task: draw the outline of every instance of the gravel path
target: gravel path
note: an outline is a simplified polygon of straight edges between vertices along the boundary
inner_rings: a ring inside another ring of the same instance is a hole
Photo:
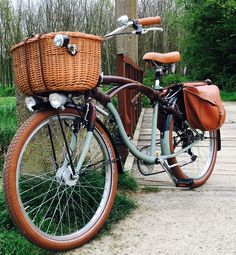
[[[206,255],[219,254],[236,254],[236,191],[225,191],[225,192],[202,190],[194,191],[172,190],[174,191],[163,190],[157,193],[137,194],[136,199],[138,203],[139,207],[134,213],[125,220],[119,223],[108,236],[104,236],[87,244],[71,253],[75,255],[99,255],[112,254],[127,255],[184,254],[202,254]]]

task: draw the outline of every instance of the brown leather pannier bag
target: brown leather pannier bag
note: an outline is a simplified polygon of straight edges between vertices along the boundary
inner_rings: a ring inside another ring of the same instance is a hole
[[[214,85],[208,85],[203,82],[198,82],[194,83],[183,83],[183,92],[185,109],[187,121],[189,122],[190,126],[196,129],[199,129],[203,131],[211,131],[219,129],[223,124],[225,120],[226,114],[222,101],[220,97],[220,93],[218,87]]]

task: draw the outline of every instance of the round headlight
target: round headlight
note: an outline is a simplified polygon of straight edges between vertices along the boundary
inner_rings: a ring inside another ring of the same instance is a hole
[[[54,94],[50,94],[49,99],[49,101],[52,107],[56,109],[60,108],[60,107],[64,106],[65,102],[66,104],[67,98],[65,95],[56,93],[52,93]]]
[[[29,111],[33,112],[34,110],[32,107],[36,105],[37,102],[36,101],[33,97],[26,97],[25,99],[25,103]]]
[[[54,38],[54,43],[55,47],[67,47],[67,46],[69,43],[69,37],[67,35],[57,34]]]
[[[127,24],[129,20],[128,16],[126,15],[124,15],[122,16],[117,19],[117,24],[118,22],[119,26],[126,25],[127,25]]]

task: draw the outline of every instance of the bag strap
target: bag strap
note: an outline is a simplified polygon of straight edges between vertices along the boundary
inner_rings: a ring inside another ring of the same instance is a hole
[[[203,81],[197,81],[195,82],[186,82],[182,83],[182,84],[184,88],[187,87],[191,87],[204,86],[209,85],[207,82]]]

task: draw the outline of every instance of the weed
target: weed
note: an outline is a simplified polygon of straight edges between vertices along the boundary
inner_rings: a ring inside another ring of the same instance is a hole
[[[160,191],[159,187],[155,186],[144,186],[142,187],[141,188],[141,192],[148,193],[152,193],[159,192]]]

